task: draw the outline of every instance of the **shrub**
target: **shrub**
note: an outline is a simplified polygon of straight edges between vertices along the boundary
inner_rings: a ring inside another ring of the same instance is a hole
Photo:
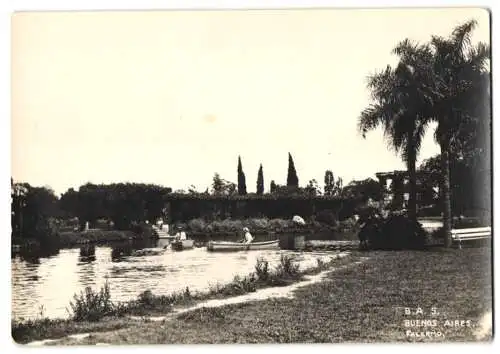
[[[331,226],[336,226],[338,223],[338,218],[337,213],[333,210],[329,209],[327,210],[323,210],[317,213],[316,218],[317,221],[320,222],[327,224]]]
[[[138,302],[142,305],[148,306],[152,306],[155,298],[151,290],[147,290],[138,295]]]
[[[140,222],[142,223],[136,223],[132,224],[131,229],[132,232],[142,238],[154,238],[156,235],[155,231],[153,230],[152,225],[144,223]]]
[[[289,228],[290,228],[293,226],[293,222],[292,220],[278,219],[271,219],[269,222],[270,227],[274,229],[283,230]]]
[[[73,313],[73,319],[76,321],[97,321],[106,316],[113,314],[114,310],[114,306],[111,299],[109,284],[106,282],[100,290],[95,292],[91,287],[86,287],[79,295],[75,294],[74,297],[74,301],[70,302],[70,306]]]
[[[338,223],[339,231],[344,232],[350,231],[356,228],[358,224],[357,220],[353,217],[350,217]]]
[[[188,227],[189,230],[195,232],[203,232],[207,226],[204,220],[200,218],[196,219],[193,219],[191,220],[187,223]]]
[[[318,221],[316,220],[312,220],[311,222],[310,220],[309,226],[310,224],[313,228],[317,230],[317,229],[321,229],[323,225]]]
[[[226,219],[222,221],[221,226],[221,230],[219,231],[228,232],[232,232],[241,231],[243,228],[243,224],[241,220],[236,220]]]
[[[276,274],[280,277],[281,276],[295,276],[298,274],[300,265],[297,263],[293,262],[293,258],[291,256],[282,254],[280,257],[280,265],[279,263],[276,270]]]
[[[372,218],[368,220],[365,225],[358,234],[361,244],[365,243],[366,247],[370,249],[386,249],[390,250],[401,249],[420,249],[424,247],[425,243],[426,233],[421,224],[412,222],[406,215],[390,215],[387,219],[379,218]]]
[[[209,232],[222,232],[224,233],[241,231],[243,228],[243,224],[241,220],[237,220],[225,219],[222,221],[213,221],[209,224],[204,227],[204,231]]]
[[[266,218],[252,218],[247,221],[247,224],[251,231],[252,230],[261,230],[259,231],[266,230],[269,226],[269,220]]]
[[[244,294],[250,292],[255,292],[257,287],[256,282],[255,274],[251,273],[250,275],[243,277],[243,278],[237,275],[234,278],[232,282],[228,284],[216,289],[220,292],[225,295],[239,295]]]
[[[258,279],[258,280],[265,281],[269,278],[269,262],[263,259],[264,258],[258,258],[255,267],[255,272]]]
[[[237,288],[242,293],[255,292],[256,290],[256,280],[255,275],[256,274],[252,273],[242,278],[238,276],[235,276],[232,284],[233,288]]]
[[[212,221],[207,227],[213,232],[218,232],[222,231],[222,222],[220,221],[214,220],[216,221]]]

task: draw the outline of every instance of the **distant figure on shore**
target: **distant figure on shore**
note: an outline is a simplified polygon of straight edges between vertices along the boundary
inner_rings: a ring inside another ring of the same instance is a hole
[[[185,232],[181,226],[178,226],[177,228],[177,232],[175,236],[176,238],[176,240],[186,240],[187,238],[187,236]]]
[[[158,221],[157,219],[157,226],[161,231],[163,228],[163,219],[159,219]]]
[[[246,227],[243,228],[244,236],[243,243],[248,244],[249,244],[253,241],[253,237],[249,231],[250,230]]]

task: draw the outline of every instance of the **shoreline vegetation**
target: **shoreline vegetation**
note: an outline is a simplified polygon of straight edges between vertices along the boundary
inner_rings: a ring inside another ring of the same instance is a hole
[[[211,239],[218,239],[228,237],[241,238],[241,231],[245,226],[250,228],[253,235],[259,238],[283,234],[312,234],[323,233],[325,238],[338,239],[340,233],[343,239],[356,240],[357,226],[355,220],[351,218],[335,223],[327,223],[315,221],[302,226],[295,225],[292,220],[282,219],[250,218],[248,219],[229,219],[207,222],[202,219],[194,219],[184,223],[176,224],[184,227],[190,238],[200,241],[207,241]],[[58,231],[52,245],[61,247],[67,247],[90,243],[100,243],[152,239],[158,239],[158,236],[150,224],[141,224],[134,230],[118,230],[92,229],[85,231]],[[24,238],[14,238],[11,245],[26,248],[32,248],[41,247],[37,239]]]
[[[482,248],[446,249],[441,248],[430,251],[390,251],[354,252],[344,259],[353,264],[348,267],[339,267],[333,272],[328,273],[324,280],[295,290],[293,298],[275,298],[211,308],[200,308],[174,316],[175,321],[150,322],[146,317],[142,320],[134,320],[121,316],[106,317],[96,322],[84,321],[42,319],[13,325],[12,335],[16,342],[25,344],[31,341],[53,338],[62,340],[61,344],[92,344],[101,343],[118,344],[203,343],[280,343],[307,342],[376,342],[468,341],[491,340],[491,333],[479,338],[477,334],[484,314],[492,310],[491,249],[487,247]],[[171,303],[186,305],[194,304],[186,299],[186,295],[177,295],[175,303],[165,297],[148,296],[145,291],[136,302],[150,303],[149,308],[143,305],[143,313],[149,315],[155,314],[154,307],[159,305],[163,314],[171,313]],[[407,321],[427,320],[432,307],[437,309],[436,326],[429,328],[406,326]],[[236,286],[236,280],[224,287],[230,293],[219,292],[214,296],[225,297],[238,295],[246,289],[244,285]],[[312,273],[331,268],[346,261],[336,260],[325,264],[320,264]],[[405,315],[404,307],[423,309],[424,315]],[[93,333],[86,338],[79,340],[64,337],[79,333]],[[357,259],[367,256],[362,263],[354,264]],[[243,284],[245,280],[241,278],[237,282]],[[419,332],[430,335],[419,336]]]
[[[130,316],[158,316],[171,314],[173,311],[214,299],[223,299],[255,292],[258,290],[273,287],[284,287],[305,280],[305,276],[317,274],[334,266],[342,266],[359,257],[350,254],[346,257],[332,254],[329,261],[325,261],[318,257],[316,266],[301,270],[299,264],[295,262],[292,256],[282,254],[279,264],[272,270],[268,261],[262,258],[257,259],[253,272],[243,276],[235,275],[231,282],[224,284],[212,284],[206,292],[192,292],[187,286],[184,290],[167,295],[154,295],[149,289],[138,295],[137,299],[124,302],[112,302],[109,287],[107,283],[100,290],[95,290],[89,287],[74,296],[68,307],[68,312],[71,316],[66,319],[53,319],[45,318],[42,309],[38,319],[18,320],[12,320],[12,337],[17,343],[22,344],[37,340],[58,338],[88,330],[96,331],[117,329],[125,326],[131,321]]]
[[[304,235],[308,239],[308,235],[315,234],[314,239],[325,240],[359,241],[358,234],[360,227],[354,218],[349,218],[342,221],[321,222],[317,221],[310,222],[305,225],[296,225],[290,220],[284,219],[250,218],[248,219],[229,219],[207,222],[202,219],[193,219],[184,223],[177,223],[187,231],[189,237],[203,243],[211,239],[218,240],[227,238],[236,240],[241,237],[241,231],[245,226],[250,228],[257,241],[266,240],[274,235],[291,234]],[[158,236],[150,224],[142,224],[134,230],[121,230],[91,229],[87,231],[58,231],[55,241],[48,246],[62,248],[76,246],[89,243],[94,244],[158,239]],[[12,247],[17,249],[38,249],[43,246],[35,239],[27,238],[12,238]],[[479,218],[453,218],[453,228],[463,228],[484,226]],[[426,217],[421,219],[441,221],[439,218]]]

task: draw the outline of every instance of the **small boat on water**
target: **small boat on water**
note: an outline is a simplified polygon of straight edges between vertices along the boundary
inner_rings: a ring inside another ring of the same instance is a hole
[[[171,243],[171,245],[172,250],[180,251],[188,249],[192,249],[194,246],[194,240],[188,239],[184,240],[174,241]]]
[[[270,241],[258,242],[254,242],[247,244],[237,242],[215,241],[209,241],[207,245],[207,251],[239,251],[258,250],[279,249],[279,240],[274,240]]]

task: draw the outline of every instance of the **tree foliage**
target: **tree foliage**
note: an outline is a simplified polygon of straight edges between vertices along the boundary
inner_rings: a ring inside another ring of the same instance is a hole
[[[305,189],[306,193],[312,196],[314,196],[321,195],[322,193],[318,183],[315,179],[311,179]]]
[[[238,166],[237,170],[238,176],[238,194],[241,195],[245,195],[247,194],[246,185],[246,181],[245,174],[244,174],[240,157],[238,157]]]
[[[366,178],[368,179],[358,181],[354,180],[349,183],[348,185],[343,188],[341,193],[344,198],[361,199],[365,201],[371,199],[376,201],[380,201],[383,197],[383,189],[379,182],[371,178]]]
[[[92,228],[98,219],[105,219],[112,220],[117,229],[128,229],[133,222],[138,222],[146,220],[154,220],[163,215],[163,210],[165,206],[165,197],[172,192],[172,188],[151,184],[124,183],[108,184],[109,185],[88,183],[79,187],[79,190],[70,189],[61,196],[60,201],[60,205],[62,210],[66,216],[75,216],[79,218],[81,224],[84,224],[87,220]]]
[[[236,193],[236,184],[233,183],[226,180],[222,179],[218,173],[215,173],[213,178],[212,187],[212,194],[215,195],[232,195]]]
[[[276,192],[277,186],[274,180],[272,180],[270,184],[270,193],[272,194]]]
[[[341,192],[343,187],[343,182],[341,177],[336,180],[331,170],[326,170],[325,172],[324,183],[324,195],[332,196],[336,196],[340,195]]]
[[[264,192],[264,183],[263,168],[261,163],[258,172],[256,189],[256,193],[261,196]]]
[[[12,237],[26,239],[37,239],[40,243],[49,244],[57,241],[56,226],[55,218],[60,216],[58,205],[58,198],[50,188],[44,187],[34,187],[27,183],[14,183],[11,179],[11,211]]]
[[[288,166],[287,183],[287,187],[298,188],[299,184],[299,181],[292,156],[289,152],[288,159]]]

